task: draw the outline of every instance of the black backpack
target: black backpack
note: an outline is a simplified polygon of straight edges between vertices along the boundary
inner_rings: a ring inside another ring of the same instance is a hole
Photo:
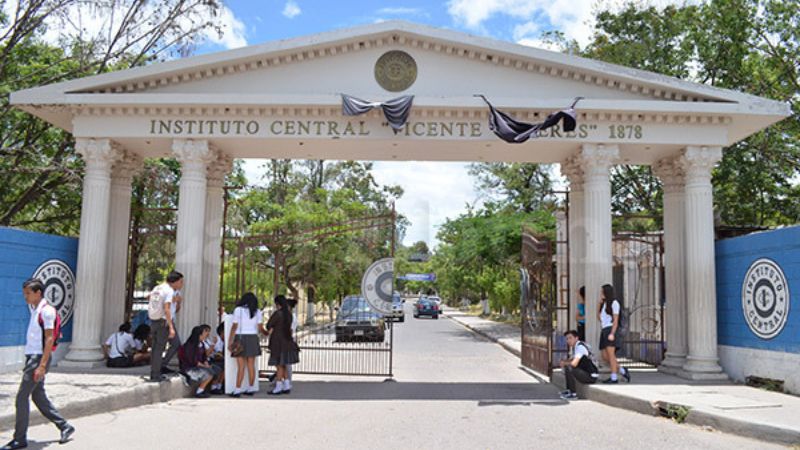
[[[594,360],[594,355],[590,349],[583,341],[579,341],[576,345],[583,345],[588,352],[588,356],[582,357],[578,364],[578,367],[590,374],[598,374],[599,370],[595,361]]]

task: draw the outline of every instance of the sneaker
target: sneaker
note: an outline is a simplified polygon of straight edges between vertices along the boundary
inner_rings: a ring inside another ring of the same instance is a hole
[[[70,438],[75,431],[75,428],[71,425],[67,424],[62,430],[61,428],[59,444],[60,443],[61,444],[67,443],[70,439]]]
[[[603,384],[617,384],[618,382],[618,380],[614,380],[610,378],[604,381],[603,380]]]
[[[631,378],[630,371],[626,368],[623,367],[623,376],[628,384],[629,382],[630,384]]]
[[[253,391],[246,391],[242,393],[242,394],[246,396],[255,396],[253,395],[257,392]]]
[[[566,390],[559,392],[560,397],[561,396],[568,395],[572,392],[569,390]]]
[[[238,393],[235,392],[228,395],[233,398],[239,398],[241,397],[241,393],[240,392]]]
[[[194,397],[197,398],[209,398],[210,396],[210,394],[206,391],[202,391],[198,393],[195,393]]]
[[[223,395],[224,393],[223,389],[219,388],[215,389],[212,389],[209,393],[212,395]]]
[[[12,440],[2,447],[2,450],[13,450],[26,448],[29,446],[28,445],[27,441],[22,441]]]
[[[576,393],[568,391],[567,392],[566,394],[562,393],[560,396],[561,399],[568,400],[573,400],[578,398],[578,397],[577,393]]]

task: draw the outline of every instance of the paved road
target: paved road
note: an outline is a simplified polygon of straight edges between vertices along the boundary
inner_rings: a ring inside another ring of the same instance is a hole
[[[450,320],[412,319],[409,314],[406,322],[395,327],[395,381],[385,382],[379,379],[296,376],[293,394],[275,399],[262,394],[250,399],[215,398],[204,400],[187,399],[77,419],[75,440],[64,446],[55,445],[56,431],[52,426],[35,426],[30,431],[31,448],[54,447],[68,449],[235,449],[276,447],[307,449],[413,448],[501,449],[506,448],[581,448],[603,449],[644,448],[765,449],[771,447],[763,443],[625,411],[587,401],[565,402],[558,399],[556,389],[539,381],[520,368],[517,359],[493,343],[485,341]]]

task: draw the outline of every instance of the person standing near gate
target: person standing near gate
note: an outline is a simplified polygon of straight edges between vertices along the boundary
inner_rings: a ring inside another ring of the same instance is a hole
[[[577,399],[576,382],[580,382],[586,384],[594,384],[597,380],[599,375],[597,365],[591,360],[591,353],[585,343],[579,339],[577,330],[570,330],[564,333],[572,357],[559,361],[565,377],[567,389],[561,393],[561,398],[566,400]]]
[[[299,361],[298,348],[292,336],[292,313],[287,300],[283,295],[277,295],[275,299],[276,309],[269,319],[266,328],[270,337],[269,344],[270,355],[269,360],[269,365],[276,366],[277,370],[275,388],[267,394],[273,395],[290,393],[292,388],[291,382],[288,378],[287,366],[298,363]]]
[[[27,447],[27,432],[29,424],[30,402],[31,398],[41,414],[57,426],[62,434],[58,443],[66,443],[75,430],[60,414],[47,397],[44,387],[45,377],[50,365],[52,353],[60,333],[60,323],[57,318],[57,312],[44,298],[44,283],[37,279],[29,279],[23,283],[23,294],[26,302],[32,309],[26,335],[25,360],[23,375],[16,398],[16,418],[14,438],[4,446],[2,450],[22,449]]]
[[[175,316],[180,309],[181,299],[179,291],[183,288],[184,282],[183,275],[176,271],[172,271],[168,275],[165,283],[156,286],[150,294],[148,306],[148,315],[151,322],[151,329],[153,345],[151,356],[151,372],[149,381],[154,382],[164,381],[163,372],[167,371],[167,365],[171,359],[177,352],[181,344],[175,324]],[[168,342],[170,347],[166,357],[161,358]]]
[[[233,320],[227,341],[230,352],[236,359],[237,367],[236,386],[231,396],[237,398],[243,395],[252,396],[257,392],[254,388],[256,375],[255,362],[256,357],[261,355],[261,348],[259,334],[266,334],[262,321],[262,313],[258,308],[258,300],[254,293],[249,292],[244,294],[237,304],[232,315]],[[248,373],[249,388],[242,393],[241,388],[246,369]]]
[[[576,315],[577,331],[580,341],[585,341],[585,286],[581,286],[579,289],[579,299],[578,299]]]
[[[602,328],[599,347],[604,360],[610,365],[611,371],[610,378],[604,381],[604,383],[616,384],[618,381],[618,373],[624,377],[630,383],[630,372],[625,368],[619,366],[616,356],[616,352],[622,348],[622,337],[617,334],[620,325],[621,303],[615,298],[614,288],[609,284],[602,285],[602,301],[599,305],[598,315]]]

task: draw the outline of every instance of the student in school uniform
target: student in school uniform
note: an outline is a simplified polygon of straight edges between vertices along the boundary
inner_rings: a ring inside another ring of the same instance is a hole
[[[134,335],[130,333],[131,329],[131,324],[127,322],[121,325],[116,333],[111,334],[104,344],[103,349],[106,356],[106,363],[108,368],[125,368],[147,363],[150,357],[149,352],[143,351],[144,343],[134,338]]]
[[[26,335],[25,356],[25,364],[22,378],[16,398],[16,419],[13,439],[4,446],[1,450],[14,450],[28,447],[27,434],[29,424],[30,402],[31,398],[41,414],[57,426],[60,431],[60,443],[67,443],[75,430],[59,413],[47,397],[44,386],[46,374],[50,365],[54,345],[59,337],[56,336],[57,312],[44,297],[44,283],[37,279],[29,279],[23,285],[23,294],[26,302],[32,309]]]
[[[577,330],[570,330],[564,333],[570,350],[570,357],[559,362],[565,377],[567,389],[561,393],[561,398],[567,400],[577,399],[576,383],[591,384],[595,384],[599,376],[599,372],[597,367],[591,359],[591,353],[587,345],[579,339],[579,334]]]
[[[209,385],[217,381],[219,374],[219,368],[210,364],[207,360],[207,350],[204,342],[210,334],[211,326],[204,324],[193,328],[190,336],[180,348],[178,354],[181,372],[185,374],[193,382],[198,384],[194,396],[197,398],[207,398],[210,394],[207,389]]]
[[[256,357],[261,355],[261,347],[259,334],[266,334],[262,321],[262,312],[258,308],[258,300],[255,294],[249,292],[244,294],[238,303],[232,315],[233,321],[227,341],[230,351],[234,351],[234,342],[241,342],[242,352],[236,357],[237,365],[237,376],[234,391],[231,396],[237,398],[242,395],[253,396],[257,391],[251,387],[254,386],[256,373],[255,364]],[[249,388],[243,392],[241,386],[244,379],[245,372],[248,372]]]
[[[622,305],[616,298],[613,286],[609,284],[606,284],[601,287],[602,301],[598,306],[598,319],[601,323],[602,328],[599,346],[603,359],[610,365],[611,373],[609,378],[602,382],[608,384],[614,384],[618,383],[618,375],[623,376],[629,383],[632,378],[628,369],[619,365],[616,355],[617,351],[621,350],[623,345],[622,338],[618,332],[620,323]]]
[[[207,361],[214,367],[216,367],[215,371],[219,373],[216,379],[212,384],[209,393],[213,395],[220,395],[223,393],[225,360],[224,355],[224,322],[221,322],[216,329],[216,336],[210,336],[206,339],[205,343],[207,350]]]

